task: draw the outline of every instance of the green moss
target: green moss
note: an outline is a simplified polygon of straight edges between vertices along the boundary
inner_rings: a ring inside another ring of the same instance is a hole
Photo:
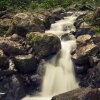
[[[92,27],[96,32],[97,35],[100,35],[100,26],[92,26]]]

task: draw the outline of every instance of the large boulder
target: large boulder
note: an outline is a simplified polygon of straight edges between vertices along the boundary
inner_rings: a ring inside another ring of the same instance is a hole
[[[14,60],[15,68],[19,71],[23,73],[31,73],[29,72],[35,73],[37,71],[38,65],[39,61],[38,63],[37,57],[36,59],[32,54],[27,54],[29,55],[21,55],[15,56]]]
[[[22,100],[20,99],[26,95],[23,83],[21,79],[18,75],[13,75],[11,76],[3,77],[1,78],[0,76],[0,93],[4,93],[2,94],[0,94],[0,100]]]
[[[36,17],[33,15],[31,14],[33,13],[29,13],[25,12],[27,13],[17,13],[13,18],[13,23],[12,27],[10,31],[13,33],[15,32],[16,33],[20,35],[21,36],[26,36],[26,33],[29,32],[34,32],[38,31],[39,32],[43,32],[44,31],[44,27],[42,22]]]
[[[14,55],[18,54],[22,54],[24,52],[23,48],[19,43],[8,40],[9,39],[3,39],[3,37],[0,41],[0,47],[4,52],[6,55],[11,55],[16,54]]]
[[[48,56],[56,53],[60,50],[61,46],[60,39],[56,36],[52,34],[39,33],[35,32],[37,33],[30,32],[32,33],[27,34],[27,36],[26,36],[28,40],[29,40],[31,44],[33,49],[33,53],[34,55],[38,55],[40,58]]]
[[[27,53],[27,50],[29,47],[27,47],[28,45],[25,44],[27,42],[23,41],[23,38],[22,41],[15,41],[13,40],[14,38],[12,38],[12,36],[11,37],[6,37],[6,38],[5,37],[2,37],[0,38],[0,49],[3,50],[6,55],[11,56],[11,55],[20,55],[20,54],[26,54]],[[25,42],[25,43],[24,43]]]
[[[68,92],[58,95],[52,98],[51,100],[99,100],[100,98],[100,89],[96,89],[86,88],[80,88],[82,89],[78,89]]]

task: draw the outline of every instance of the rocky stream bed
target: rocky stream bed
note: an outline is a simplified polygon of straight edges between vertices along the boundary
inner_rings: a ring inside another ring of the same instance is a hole
[[[29,95],[36,94],[37,91],[41,91],[41,84],[43,80],[43,76],[45,71],[39,63],[44,59],[48,59],[52,56],[56,54],[61,48],[61,46],[60,39],[55,35],[51,33],[49,34],[45,34],[45,30],[49,29],[51,24],[65,17],[66,16],[70,16],[71,13],[67,13],[64,9],[60,8],[58,8],[51,11],[47,10],[38,10],[31,12],[23,12],[15,13],[4,11],[6,12],[0,12],[0,66],[0,100],[20,100],[24,97],[29,94]],[[71,53],[74,64],[75,69],[76,77],[79,82],[79,84],[80,88],[60,95],[53,97],[52,100],[100,100],[100,35],[96,35],[95,33],[96,33],[94,29],[90,27],[90,25],[83,20],[86,16],[89,11],[86,11],[86,13],[79,16],[76,20],[74,24],[76,28],[76,32],[71,32],[76,38],[77,43],[77,47],[76,50]],[[98,17],[99,19],[100,17],[100,8],[96,9],[94,18]],[[68,39],[68,37],[65,33],[65,35],[61,36],[61,38]],[[73,13],[75,12],[77,11],[73,11]]]

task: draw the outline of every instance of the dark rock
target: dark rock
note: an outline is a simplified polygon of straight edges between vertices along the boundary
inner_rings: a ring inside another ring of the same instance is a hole
[[[1,17],[7,13],[7,11],[0,11],[0,17]]]
[[[80,15],[76,18],[76,21],[84,18],[86,14],[87,13]]]
[[[75,32],[75,36],[78,37],[78,36],[88,34],[92,36],[96,34],[94,33],[97,31],[90,29],[92,28],[81,28],[79,29]]]
[[[51,55],[56,53],[60,50],[61,46],[60,39],[56,36],[52,34],[38,33],[39,32],[34,33],[32,32],[28,34],[27,34],[26,38],[27,36],[27,38],[30,42],[32,46],[33,50],[33,54],[41,58]]]
[[[24,73],[28,73],[33,72],[31,73],[36,73],[38,66],[39,63],[37,59],[31,54],[27,55],[21,55],[15,56],[14,60],[15,66],[15,68],[19,71]]]
[[[0,69],[8,69],[9,67],[9,60],[2,50],[0,50]]]
[[[51,100],[99,100],[100,98],[100,90],[98,89],[84,88],[80,88],[82,89],[78,89],[68,92],[58,95],[52,98]]]
[[[79,10],[85,11],[88,10],[94,10],[94,9],[90,4],[86,3],[84,4],[82,4],[79,8]]]
[[[68,33],[69,34],[65,34],[61,36],[61,40],[68,41],[74,38],[74,36],[73,35]]]
[[[93,87],[100,88],[100,62],[99,62],[96,67],[94,67],[88,70],[88,72],[86,76],[82,79],[81,78],[80,85],[80,86],[85,87],[89,86],[95,88]]]
[[[3,95],[1,94],[0,95],[0,99],[3,100],[19,100],[26,95],[23,84],[22,85],[22,81],[19,76],[15,75],[11,76],[3,77],[3,79],[0,79],[0,93],[4,93]]]
[[[51,24],[55,22],[55,17],[53,16],[48,16],[47,18],[46,16],[44,23],[43,21],[45,28],[46,29],[50,29]]]
[[[37,75],[39,74],[33,75],[28,75],[30,74],[26,75],[21,75],[21,77],[24,83],[26,91],[27,91],[27,94],[31,94],[35,92],[36,94],[36,92],[41,90],[42,79],[41,76]]]
[[[88,70],[90,67],[90,65],[88,65],[84,64],[86,65],[81,65],[77,66],[79,65],[75,66],[75,72],[78,78],[79,74],[84,75],[86,75]]]
[[[99,45],[100,43],[100,36],[97,36],[93,38],[93,40],[94,44]]]
[[[75,28],[76,26],[76,29],[80,28],[80,25],[84,22],[83,19],[78,19],[80,20],[76,20],[74,23]]]

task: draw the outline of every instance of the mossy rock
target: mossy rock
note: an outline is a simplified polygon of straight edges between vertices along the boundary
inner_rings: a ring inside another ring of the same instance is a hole
[[[45,57],[50,55],[53,54],[57,53],[60,49],[61,47],[60,39],[56,36],[52,34],[39,33],[35,32],[37,33],[32,32],[26,35],[26,36],[28,40],[29,40],[32,46],[33,50],[33,54],[38,55],[40,57]]]

